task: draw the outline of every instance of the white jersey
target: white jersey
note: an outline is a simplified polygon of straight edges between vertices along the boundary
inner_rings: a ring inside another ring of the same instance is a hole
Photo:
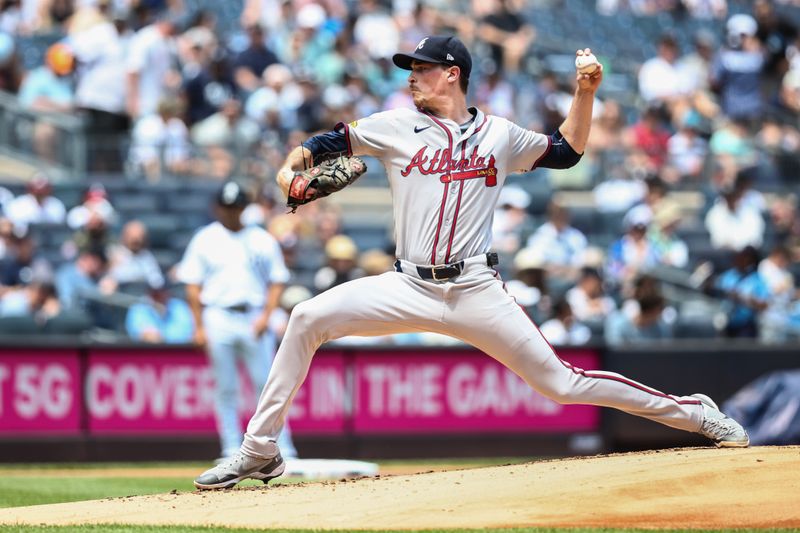
[[[202,285],[200,300],[204,306],[230,307],[245,304],[251,307],[263,307],[267,290],[270,284],[286,283],[290,275],[284,264],[282,253],[276,240],[261,227],[246,227],[237,232],[230,231],[218,222],[213,222],[196,233],[190,242],[177,271],[177,277],[182,283]]]
[[[385,166],[393,198],[397,257],[417,264],[432,265],[451,263],[488,252],[491,244],[493,211],[507,174],[519,171],[531,170],[549,149],[551,137],[522,128],[503,118],[487,115],[476,109],[471,109],[476,118],[462,135],[459,124],[411,109],[397,109],[375,114],[345,126],[348,149],[353,155],[369,155],[379,158]]]

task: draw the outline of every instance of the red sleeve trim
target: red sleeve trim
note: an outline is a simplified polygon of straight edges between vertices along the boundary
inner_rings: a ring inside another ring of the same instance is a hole
[[[334,126],[334,130],[338,131],[343,129],[347,146],[347,156],[352,156],[353,155],[351,143],[350,138],[350,131],[349,133],[350,128],[348,124],[343,122],[339,122]]]

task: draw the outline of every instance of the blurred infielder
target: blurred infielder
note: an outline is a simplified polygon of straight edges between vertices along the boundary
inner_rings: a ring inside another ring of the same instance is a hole
[[[284,264],[281,250],[276,240],[261,227],[244,227],[239,218],[249,202],[246,192],[234,181],[224,183],[216,196],[215,215],[218,220],[200,229],[192,238],[177,271],[178,280],[186,284],[186,294],[195,320],[197,345],[206,348],[212,366],[215,380],[215,407],[223,459],[236,455],[242,442],[242,431],[238,414],[238,360],[243,363],[255,391],[261,391],[269,373],[275,348],[275,335],[268,328],[270,315],[277,306],[289,273]],[[279,438],[281,448],[289,458],[296,454],[287,426]]]
[[[581,67],[571,109],[558,131],[548,137],[466,106],[467,84],[472,64],[469,52],[456,37],[432,36],[423,39],[412,54],[395,54],[394,64],[411,72],[408,79],[416,110],[398,109],[379,113],[311,138],[290,153],[277,178],[292,207],[336,191],[363,172],[363,163],[356,157],[314,167],[309,166],[332,157],[365,154],[380,159],[386,169],[392,193],[397,247],[396,271],[339,285],[295,307],[255,416],[250,420],[241,450],[228,461],[200,475],[194,482],[199,489],[231,487],[244,478],[268,480],[282,474],[284,466],[276,442],[293,398],[305,378],[314,353],[323,342],[349,335],[373,336],[416,331],[430,331],[453,336],[485,352],[515,372],[539,393],[562,404],[582,403],[615,408],[680,429],[703,434],[720,446],[746,447],[750,440],[741,425],[722,414],[706,395],[674,396],[658,391],[614,373],[579,369],[560,359],[508,292],[493,267],[497,257],[489,252],[493,210],[507,173],[539,167],[566,168],[578,163],[588,138],[594,94],[602,81],[602,67],[589,74]],[[577,64],[594,58],[588,49],[577,51]]]

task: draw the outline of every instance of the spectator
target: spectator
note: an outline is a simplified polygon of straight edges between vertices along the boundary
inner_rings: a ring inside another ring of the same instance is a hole
[[[283,212],[282,198],[278,189],[272,183],[265,183],[261,189],[255,201],[246,207],[242,215],[242,223],[246,226],[259,226],[266,229],[273,217]]]
[[[745,121],[741,120],[734,120],[723,123],[719,128],[715,130],[710,139],[709,144],[710,151],[719,159],[729,159],[735,165],[741,167],[751,166],[757,163],[758,155],[752,137],[748,132],[748,125]]]
[[[567,291],[566,300],[569,304],[575,317],[582,322],[602,322],[610,313],[616,309],[616,304],[612,298],[606,295],[603,288],[603,280],[598,270],[591,268],[584,268],[576,286]]]
[[[213,30],[203,25],[194,25],[182,34],[176,40],[177,50],[179,63],[181,64],[181,73],[184,80],[191,79],[194,77],[209,64],[213,57],[217,56],[220,50],[218,46],[217,38]]]
[[[740,250],[746,246],[760,247],[763,241],[765,224],[761,214],[757,208],[750,204],[742,202],[743,190],[732,185],[720,191],[720,195],[705,217],[705,225],[710,235],[711,243],[714,248],[733,250]]]
[[[17,236],[16,233],[22,233],[14,225],[11,221],[4,217],[0,217],[0,261],[12,253],[14,243]]]
[[[554,317],[548,320],[541,325],[540,330],[543,335],[551,345],[559,346],[568,345],[580,345],[585,344],[591,339],[591,330],[585,325],[576,320],[569,304],[566,300],[562,299],[557,302],[554,307]]]
[[[699,92],[704,93],[709,90],[710,68],[716,46],[716,39],[714,33],[707,29],[701,29],[696,32],[693,37],[694,51],[682,56],[677,63],[677,69],[680,81],[683,87],[683,92],[688,95],[695,95]]]
[[[759,328],[759,336],[762,341],[773,343],[787,341],[789,326],[790,304],[796,297],[795,280],[789,268],[791,264],[790,252],[786,247],[779,245],[772,248],[768,256],[759,263],[758,272],[765,284],[769,293],[768,307],[762,312]]]
[[[68,42],[77,59],[75,100],[76,106],[86,115],[89,146],[89,167],[95,171],[113,172],[122,170],[124,157],[119,148],[119,143],[130,127],[130,120],[126,112],[126,80],[124,44],[118,28],[96,8],[85,7],[86,10],[93,10],[94,15],[85,17],[70,24]]]
[[[662,318],[664,307],[663,297],[654,294],[645,296],[638,300],[639,314],[633,319],[621,310],[615,312],[608,317],[604,330],[605,339],[608,344],[613,346],[659,340],[665,340],[673,337],[669,327],[665,324]]]
[[[646,61],[641,67],[638,75],[639,93],[643,100],[649,105],[668,105],[681,95],[684,89],[679,69],[676,64],[679,53],[679,47],[673,35],[665,34],[659,38],[657,55]]]
[[[680,120],[680,129],[670,137],[667,145],[668,157],[668,164],[675,169],[681,180],[690,180],[694,182],[698,181],[701,177],[709,151],[708,142],[700,133],[701,119],[698,113],[694,109],[689,109]]]
[[[546,317],[550,316],[552,303],[549,294],[549,287],[542,249],[527,247],[518,251],[514,257],[513,263],[514,273],[513,278],[506,283],[506,290],[513,297],[519,305],[525,308],[526,312],[537,325],[544,321]]]
[[[499,252],[513,254],[520,248],[524,235],[531,231],[531,222],[526,210],[530,203],[530,195],[521,187],[514,185],[506,185],[500,192],[495,211],[492,228],[492,247]]]
[[[670,133],[663,124],[661,108],[655,105],[649,105],[643,112],[639,120],[627,129],[623,135],[623,143],[629,150],[642,152],[649,164],[651,172],[656,172],[664,165],[667,156]]]
[[[164,285],[150,287],[148,296],[144,301],[137,303],[130,307],[126,315],[125,326],[128,336],[134,340],[151,343],[189,343],[194,337],[194,323],[189,305],[183,300],[170,295],[170,290]]]
[[[236,97],[237,89],[228,60],[223,51],[220,50],[210,58],[208,62],[202,65],[196,73],[185,79],[183,88],[186,96],[188,112],[188,121],[190,126],[195,124],[211,116],[219,111],[227,101]],[[174,117],[181,118],[183,114],[183,105],[181,105],[180,113],[175,113]],[[166,101],[171,101],[174,97],[168,97]]]
[[[10,201],[14,199],[14,194],[8,189],[6,187],[0,186],[0,216],[3,212]]]
[[[632,282],[637,275],[655,266],[657,262],[656,250],[651,242],[647,237],[647,231],[652,221],[652,216],[641,210],[632,210],[624,217],[623,224],[626,233],[619,239],[610,245],[607,258],[607,278],[618,286],[623,288]]]
[[[691,18],[704,20],[715,19],[721,19],[725,17],[727,13],[727,0],[680,0]]]
[[[58,112],[70,112],[74,106],[74,94],[69,76],[73,73],[75,66],[75,58],[70,48],[62,43],[56,43],[48,48],[45,57],[45,65],[37,68],[28,73],[22,83],[18,97],[19,103],[23,106],[39,113]],[[58,131],[53,123],[47,119],[45,115],[37,119],[34,125],[33,138],[34,149],[38,157],[42,158],[51,163],[56,162],[59,143]]]
[[[480,22],[477,29],[477,34],[482,40],[490,45],[491,57],[498,70],[513,73],[520,71],[522,59],[525,58],[536,35],[535,30],[515,7],[510,0],[493,0],[490,4],[489,12]]]
[[[308,3],[297,10],[293,18],[295,25],[293,31],[285,38],[273,40],[273,50],[278,56],[282,63],[295,65],[302,70],[312,71],[318,59],[330,51],[334,44],[334,38],[328,25],[328,17],[323,7],[314,3]],[[388,28],[385,34],[388,39],[392,28]],[[356,35],[357,29],[353,28],[354,36],[358,42]]]
[[[70,239],[64,242],[61,248],[62,257],[68,260],[74,259],[78,254],[80,250],[91,248],[97,250],[101,250],[107,255],[110,244],[112,240],[111,230],[108,224],[102,216],[96,211],[90,209],[88,218],[83,225],[75,231]]]
[[[30,180],[27,187],[28,193],[20,196],[9,202],[5,209],[6,216],[17,226],[25,228],[32,224],[61,224],[65,223],[66,211],[64,204],[57,198],[52,195],[52,186],[48,177],[39,171]]]
[[[156,112],[158,103],[170,88],[173,80],[177,80],[179,75],[173,70],[172,44],[172,37],[175,33],[178,23],[176,16],[165,9],[153,23],[139,30],[131,39],[127,53],[127,111],[132,118],[136,119]]]
[[[652,175],[647,177],[644,181],[646,188],[645,194],[641,202],[636,204],[627,211],[625,215],[628,219],[647,220],[651,220],[655,212],[664,201],[668,193],[668,189],[666,184],[658,175]]]
[[[255,90],[247,99],[245,105],[245,112],[249,118],[268,130],[274,130],[280,139],[285,139],[297,123],[297,110],[302,103],[303,97],[301,89],[295,82],[290,69],[284,65],[277,63],[265,69],[262,76],[263,86]]]
[[[395,257],[389,255],[385,252],[379,249],[372,249],[364,252],[359,256],[358,263],[359,268],[363,271],[365,276],[376,276],[394,270]]]
[[[278,62],[277,56],[267,47],[264,29],[260,23],[252,23],[245,28],[248,38],[248,46],[233,59],[233,66],[235,83],[239,90],[246,94],[252,93],[259,87],[262,74],[267,67]]]
[[[13,236],[10,253],[0,260],[0,287],[12,287],[26,285],[36,280],[51,280],[53,276],[52,268],[49,262],[39,255],[35,240],[30,233]]]
[[[205,150],[210,160],[211,174],[215,177],[223,178],[231,175],[242,157],[246,155],[259,139],[260,135],[260,130],[257,124],[242,114],[242,106],[238,100],[230,99],[224,103],[220,111],[197,123],[191,129],[191,138],[194,143]]]
[[[40,280],[34,280],[29,284],[16,290],[0,299],[0,316],[32,316],[37,324],[41,325],[61,314],[62,310],[54,285],[50,281]]]
[[[757,22],[750,15],[736,14],[729,18],[726,25],[727,35],[727,46],[721,49],[711,67],[711,87],[719,94],[722,111],[733,120],[755,121],[760,118],[764,110],[764,101],[761,91],[762,74],[765,63],[763,48],[757,37]]]
[[[165,173],[176,174],[190,174],[196,166],[191,158],[191,148],[188,129],[182,118],[184,106],[180,99],[174,98],[167,98],[158,103],[158,113],[142,117],[136,124],[131,135],[131,146],[129,154],[129,161],[133,171],[143,173],[150,182],[158,181]]]
[[[652,245],[658,264],[679,268],[688,268],[689,256],[689,251],[685,242],[676,235],[676,231],[682,219],[681,208],[677,203],[667,199],[657,207],[648,237]]]
[[[392,16],[378,0],[361,0],[358,17],[353,27],[353,40],[359,45],[372,57],[388,57],[401,47],[399,30]],[[298,25],[300,25],[302,17],[298,13]]]
[[[757,337],[759,317],[767,307],[771,296],[768,286],[758,270],[759,258],[758,250],[751,246],[746,246],[734,255],[733,267],[722,273],[716,281],[715,288],[720,292],[724,299],[724,306],[727,312],[728,320],[725,330],[726,337]]]
[[[772,0],[754,0],[753,5],[753,15],[757,23],[756,37],[764,45],[766,60],[764,67],[764,72],[767,82],[767,88],[771,94],[776,90],[787,68],[787,50],[798,35],[798,29],[791,19],[776,12]]]
[[[476,88],[475,95],[476,104],[487,113],[506,118],[512,118],[516,113],[514,108],[515,92],[512,84],[503,77],[501,73],[494,64],[490,64],[484,71],[483,76],[479,80]]]
[[[13,38],[9,35],[0,30],[0,90],[14,94],[19,90],[23,75],[23,71]]]
[[[363,77],[370,92],[382,100],[387,101],[391,96],[397,92],[401,92],[407,89],[407,77],[402,70],[395,68],[391,60],[391,53],[384,57],[379,57],[365,65],[363,71]]]
[[[139,220],[132,220],[124,225],[121,232],[120,243],[110,247],[109,258],[109,277],[119,285],[132,284],[145,284],[152,289],[162,288],[166,284],[157,260],[148,247],[148,235],[146,226]],[[160,298],[165,294],[159,294]]]
[[[644,198],[646,193],[646,187],[643,181],[635,178],[625,167],[616,167],[611,169],[609,177],[597,185],[593,191],[594,203],[599,212],[614,213],[621,213],[625,212]]]
[[[774,198],[769,207],[770,224],[775,228],[777,242],[783,243],[789,251],[792,262],[800,260],[800,217],[797,216],[797,198],[795,194],[791,193],[778,198]]]
[[[344,235],[338,235],[328,240],[325,246],[325,254],[328,264],[317,271],[314,277],[314,287],[317,293],[321,293],[335,286],[364,276],[364,272],[357,266],[358,250],[356,244],[351,238]]]
[[[584,253],[587,247],[587,240],[583,233],[570,225],[569,211],[564,207],[555,201],[551,201],[548,207],[548,221],[538,228],[534,234],[530,236],[527,242],[527,247],[536,249],[542,254],[546,268],[552,277],[569,282],[575,282],[584,260]]]
[[[74,230],[79,230],[87,225],[90,218],[94,217],[98,217],[102,219],[105,225],[112,225],[116,222],[117,216],[115,209],[109,200],[105,187],[100,183],[94,183],[89,186],[82,203],[70,209],[66,217],[67,225]]]
[[[610,153],[617,155],[622,151],[622,133],[625,127],[625,117],[621,107],[618,101],[612,99],[608,99],[604,102],[602,114],[593,121],[587,145],[587,153],[605,156]]]
[[[636,278],[631,287],[627,292],[625,299],[620,306],[620,311],[624,313],[630,320],[634,321],[641,313],[640,302],[645,298],[653,296],[663,298],[660,282],[655,277],[648,275],[641,275]],[[678,317],[678,313],[676,309],[669,305],[665,304],[661,314],[661,319],[663,323],[671,329],[675,323]]]
[[[89,248],[81,250],[74,262],[64,264],[57,270],[55,278],[55,285],[62,308],[66,311],[85,312],[92,318],[94,324],[101,327],[112,327],[112,319],[103,309],[99,301],[113,292],[113,287],[109,287],[103,279],[107,271],[108,262],[104,251],[100,249],[93,249]]]
[[[800,114],[800,58],[799,56],[783,77],[780,89],[780,101],[783,107],[792,113],[796,119]]]

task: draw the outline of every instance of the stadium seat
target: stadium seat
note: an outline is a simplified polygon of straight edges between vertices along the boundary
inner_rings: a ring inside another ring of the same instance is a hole
[[[598,229],[598,221],[597,212],[594,207],[570,207],[569,209],[571,225],[581,231],[585,234],[590,235]]]
[[[72,311],[68,312],[63,312],[50,319],[44,325],[43,332],[50,334],[76,335],[90,330],[93,326],[91,318],[82,312],[77,312]]]
[[[8,316],[0,317],[0,335],[31,335],[41,333],[42,329],[32,316],[26,316]]]
[[[128,193],[120,196],[113,199],[113,205],[123,218],[127,220],[138,218],[143,213],[151,213],[159,211],[159,200],[157,196],[145,193],[141,194]]]
[[[679,318],[674,327],[674,335],[676,338],[707,339],[718,337],[718,333],[713,323],[709,317],[703,318],[694,317]]]

